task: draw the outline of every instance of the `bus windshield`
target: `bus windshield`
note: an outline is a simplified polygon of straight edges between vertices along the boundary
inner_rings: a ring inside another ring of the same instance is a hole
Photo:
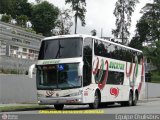
[[[79,57],[82,56],[82,38],[78,37],[76,38],[62,38],[47,40],[42,41],[42,42],[39,55],[38,60],[56,59],[67,58]]]
[[[74,88],[81,87],[82,81],[81,82],[81,78],[78,77],[78,63],[74,63],[76,64],[67,64],[51,65],[37,66],[37,85],[38,89],[63,89]]]

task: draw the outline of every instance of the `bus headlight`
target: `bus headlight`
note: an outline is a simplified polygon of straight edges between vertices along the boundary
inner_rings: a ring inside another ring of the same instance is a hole
[[[82,90],[78,90],[80,91],[75,93],[70,94],[70,96],[77,96],[82,94]]]
[[[44,95],[42,94],[37,94],[37,97],[44,97]]]

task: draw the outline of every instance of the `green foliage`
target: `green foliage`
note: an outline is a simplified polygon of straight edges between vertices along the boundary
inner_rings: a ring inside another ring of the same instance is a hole
[[[7,22],[8,22],[12,19],[11,18],[12,17],[14,19],[17,21],[17,24],[23,27],[26,27],[26,23],[29,19],[31,16],[32,9],[32,5],[30,3],[29,4],[27,0],[1,0],[0,9],[0,13],[10,15],[12,16],[11,17],[8,17],[10,16],[4,16],[4,19],[3,17],[2,21]]]
[[[0,68],[0,73],[7,74],[23,74],[25,72],[23,70],[17,69],[10,69],[4,68]]]
[[[147,20],[141,19],[137,22],[136,27],[136,34],[132,39],[129,45],[131,47],[139,49],[143,49],[142,45],[144,41],[145,43],[147,40],[146,35],[150,32],[150,28],[147,22],[145,21]]]
[[[51,35],[51,31],[54,27],[55,29],[56,23],[56,21],[58,18],[59,11],[58,8],[51,4],[46,1],[42,2],[41,3],[34,6],[33,5],[33,10],[31,20],[32,26],[33,24],[33,28],[37,33],[41,33],[45,36],[49,36]]]
[[[2,15],[1,21],[8,23],[11,22],[11,16],[9,15],[4,15],[6,14]]]
[[[86,4],[86,0],[65,0],[66,5],[67,4],[71,4],[71,6],[72,10],[76,13],[74,14],[75,20],[75,33],[76,35],[77,27],[77,19],[79,18],[81,22],[82,26],[85,26],[85,18],[86,8],[85,10]]]
[[[143,41],[153,41],[151,42],[155,41],[160,40],[160,1],[156,0],[154,0],[153,3],[149,3],[144,6],[141,12],[142,14],[143,12],[143,15],[139,21],[136,26],[137,28],[138,35],[140,36],[140,40]]]
[[[135,38],[134,36],[129,44],[129,48],[130,47],[141,50],[143,49],[142,44],[142,42],[140,41],[138,36],[135,36]]]
[[[151,74],[151,82],[158,83],[160,83],[160,75],[158,71],[152,71]]]
[[[143,14],[139,21],[137,22],[136,27],[136,33],[135,37],[133,37],[131,41],[130,46],[136,48],[141,48],[139,49],[143,48],[141,47],[143,42],[152,42],[160,40],[160,1],[154,0],[153,3],[149,3],[145,5],[141,11],[142,14],[143,12]]]
[[[16,5],[15,12],[16,10],[15,17],[16,19],[18,15],[19,16],[24,15],[27,16],[29,18],[31,18],[32,9],[32,5],[31,4],[26,1],[28,0],[16,0]]]
[[[45,109],[47,108],[48,109],[50,108],[44,105],[34,105],[36,104],[30,105],[25,105],[27,103],[23,103],[24,105],[13,105],[1,106],[0,108],[0,112],[12,112],[10,111],[14,112],[12,111],[18,111],[31,110],[37,110],[40,109],[38,110]]]
[[[28,21],[28,17],[25,15],[21,15],[19,16],[18,16],[16,20],[18,25],[20,25],[22,27],[26,27],[26,22]]]
[[[32,28],[25,28],[26,33],[27,32],[30,32],[36,34],[36,30],[35,32]]]
[[[55,33],[53,34],[58,35],[70,34],[70,29],[73,24],[72,20],[71,11],[72,10],[66,9],[65,10],[61,10],[59,13],[59,18],[58,18],[56,27],[54,31]]]
[[[0,13],[3,14],[7,14],[13,16],[11,17],[15,19],[18,17],[16,16],[25,15],[29,18],[31,17],[32,7],[33,6],[29,3],[28,2],[27,0],[1,0],[0,9]]]
[[[16,0],[0,0],[0,13],[3,14],[11,14],[12,15],[15,11],[14,12],[15,5],[14,7],[15,3]]]
[[[160,75],[160,40],[158,41],[157,41],[151,44],[149,47],[145,47],[144,50],[144,55],[148,57],[146,58],[149,58],[154,66],[156,66],[159,73]]]
[[[115,37],[120,38],[122,39],[122,43],[125,44],[127,43],[127,40],[130,34],[129,32],[129,28],[131,25],[131,18],[132,14],[134,11],[136,3],[140,2],[137,0],[118,0],[115,5],[114,13],[113,14],[115,15],[116,19],[116,29],[112,30],[112,35],[113,33]]]

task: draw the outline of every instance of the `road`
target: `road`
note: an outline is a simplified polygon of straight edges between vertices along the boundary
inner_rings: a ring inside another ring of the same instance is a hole
[[[112,105],[102,108],[101,108],[97,110],[101,110],[105,113],[103,114],[160,114],[160,98],[156,98],[152,99],[142,101],[139,101],[137,104],[137,106],[126,107],[122,107],[118,104]],[[64,110],[90,110],[88,105],[66,105],[64,108]],[[25,111],[13,112],[9,112],[7,113],[22,114],[37,114],[40,112],[36,110],[31,110],[33,111]],[[53,108],[53,109],[48,109],[50,110],[54,110],[54,108],[53,106],[50,107]]]

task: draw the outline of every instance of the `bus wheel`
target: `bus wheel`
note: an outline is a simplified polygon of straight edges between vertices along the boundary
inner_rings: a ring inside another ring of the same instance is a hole
[[[97,90],[95,93],[94,100],[94,102],[89,104],[89,107],[92,109],[97,109],[99,107],[100,101],[100,96]]]
[[[127,106],[132,106],[133,102],[133,94],[130,92],[129,96],[129,100],[127,102]]]
[[[135,106],[136,106],[138,99],[138,95],[139,94],[135,93],[135,99],[133,101],[132,105]]]
[[[54,106],[56,110],[62,110],[64,106],[64,104],[55,104]]]
[[[120,103],[122,107],[123,106],[132,106],[133,104],[133,96],[131,92],[130,92],[129,96],[129,100],[128,101],[124,101]]]

